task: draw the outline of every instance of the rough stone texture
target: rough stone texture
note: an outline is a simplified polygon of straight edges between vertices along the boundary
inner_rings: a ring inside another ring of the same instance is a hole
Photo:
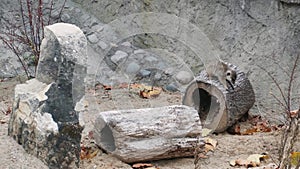
[[[277,119],[281,119],[278,115],[282,112],[276,103],[276,100],[268,93],[272,90],[275,95],[280,95],[271,79],[266,77],[266,73],[260,69],[257,65],[265,67],[281,84],[284,89],[287,85],[287,76],[282,70],[288,70],[294,59],[299,54],[300,34],[300,8],[296,0],[284,0],[280,1],[274,0],[264,1],[256,0],[252,1],[248,0],[217,0],[207,1],[203,0],[197,1],[162,1],[158,0],[148,1],[134,1],[130,3],[123,3],[123,1],[114,1],[104,0],[100,1],[76,0],[72,0],[80,5],[99,20],[107,24],[102,33],[108,33],[103,38],[114,43],[133,40],[131,44],[140,48],[145,48],[150,49],[157,48],[161,48],[175,54],[177,58],[171,61],[183,65],[188,65],[189,69],[196,74],[201,70],[208,59],[216,59],[219,57],[224,60],[239,66],[245,72],[253,86],[257,99],[254,107],[250,112],[255,114],[259,114],[273,120],[274,114]],[[296,76],[296,86],[293,92],[293,98],[299,98],[299,81],[300,76]],[[171,58],[160,51],[159,55],[161,59]],[[103,57],[110,57],[106,51],[102,51]],[[107,28],[115,30],[116,34],[109,32]],[[209,55],[209,50],[214,50],[213,55]],[[172,67],[180,69],[173,64]],[[172,36],[176,34],[176,31],[178,36]]]
[[[18,0],[2,0],[0,6],[0,35],[1,37],[3,32],[17,32],[18,35],[21,35],[19,27],[23,30],[23,24],[21,19],[20,10],[20,5]],[[13,51],[4,45],[0,39],[0,66],[1,68],[0,73],[0,77],[4,78],[9,77],[15,77],[19,75],[25,75],[25,72],[18,58]],[[32,54],[29,49],[30,47],[16,41],[14,45],[18,47],[18,50],[22,51],[20,56],[24,61],[26,63],[30,65],[29,70],[29,75],[33,77],[35,76],[35,66],[33,66],[33,60],[26,57],[26,53],[29,53],[32,57]],[[58,15],[61,7],[64,1],[58,0],[53,0],[52,8],[54,9],[51,14],[51,23],[57,22],[59,20]],[[44,18],[47,15],[47,23],[49,18],[49,9],[43,11]],[[50,1],[43,1],[44,5],[46,8],[50,6]],[[28,11],[24,11],[25,17],[28,17],[27,12]],[[7,25],[7,21],[14,24],[12,25]],[[24,2],[26,1],[21,1]]]
[[[97,116],[95,123],[94,136],[97,144],[99,145],[105,150],[111,153],[125,162],[130,163],[145,161],[159,160],[159,159],[179,157],[193,156],[195,147],[198,141],[198,137],[201,132],[201,124],[198,114],[196,110],[187,106],[179,105],[172,106],[169,106],[156,108],[121,110],[102,112]]]
[[[270,113],[278,115],[281,111],[276,102],[268,92],[272,91],[275,95],[279,95],[278,91],[272,81],[257,65],[264,66],[286,89],[287,81],[287,76],[282,70],[289,70],[295,55],[299,54],[300,24],[300,8],[297,0],[271,0],[267,1],[253,0],[217,0],[207,1],[203,0],[197,1],[162,1],[158,0],[146,1],[133,1],[129,3],[122,1],[115,1],[103,0],[99,1],[79,0],[67,1],[67,7],[63,10],[68,17],[64,17],[65,22],[72,23],[80,27],[86,35],[96,34],[99,39],[98,44],[89,44],[88,72],[91,76],[90,82],[100,82],[104,84],[114,84],[128,81],[122,73],[113,69],[114,65],[110,59],[118,49],[128,53],[130,59],[141,62],[147,57],[140,58],[121,47],[123,42],[130,42],[132,51],[141,49],[145,51],[144,55],[154,55],[160,62],[153,65],[139,63],[143,69],[154,68],[165,70],[171,68],[177,71],[172,72],[172,76],[181,71],[191,71],[195,74],[204,69],[205,59],[215,59],[219,57],[224,60],[239,66],[246,74],[252,84],[257,97],[255,105],[250,112],[268,117]],[[294,81],[298,82],[295,86],[293,93],[295,100],[299,97],[299,75]],[[8,9],[12,6],[17,6],[13,0],[6,3],[1,3],[0,9]],[[6,56],[0,55],[5,60],[1,63],[6,63]],[[212,56],[207,49],[215,51]],[[187,86],[179,86],[182,91]],[[200,46],[201,51],[196,50]],[[14,74],[10,72],[6,74]]]
[[[176,80],[177,80],[182,84],[187,84],[193,80],[193,75],[190,73],[185,71],[181,71],[175,76]]]
[[[51,168],[72,168],[78,165],[79,160],[81,133],[83,128],[79,123],[79,112],[74,109],[83,96],[85,91],[84,79],[86,74],[86,65],[87,53],[86,49],[87,41],[82,31],[77,27],[70,24],[60,23],[45,27],[45,37],[42,43],[41,48],[40,62],[38,66],[36,79],[29,80],[26,84],[17,85],[15,92],[15,100],[12,114],[9,125],[9,135],[13,137],[17,142],[21,144],[28,153],[35,155]]]

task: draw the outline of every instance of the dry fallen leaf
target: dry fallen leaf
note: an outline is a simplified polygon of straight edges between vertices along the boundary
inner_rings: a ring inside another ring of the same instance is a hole
[[[132,167],[135,169],[143,168],[148,167],[153,167],[153,165],[148,163],[135,163],[137,164],[133,164]]]
[[[239,124],[238,124],[234,125],[234,126],[229,129],[231,129],[230,133],[234,134],[241,135],[241,128]]]
[[[290,116],[293,118],[298,116],[300,109],[296,110],[290,111]]]
[[[139,89],[143,88],[143,85],[141,84],[130,84],[130,88],[133,89]]]
[[[245,130],[247,131],[241,132],[241,135],[251,135],[257,132],[271,132],[272,130],[272,129],[267,121],[260,121],[262,122],[257,122],[252,128]]]
[[[0,123],[0,124],[4,124],[8,122],[6,120],[2,120],[1,118]]]
[[[243,159],[237,159],[236,161],[236,165],[240,166],[251,167],[249,166],[256,167],[252,165],[250,161]]]
[[[230,160],[229,162],[230,166],[236,166],[236,160]]]
[[[201,136],[204,137],[208,136],[212,130],[207,128],[203,128],[201,131]]]
[[[103,86],[104,90],[112,90],[112,86],[104,85]]]
[[[119,84],[118,88],[121,89],[128,88],[129,84],[128,86],[128,83],[123,83]]]
[[[231,166],[239,166],[252,167],[256,167],[260,165],[261,161],[261,160],[269,158],[269,156],[267,155],[257,154],[253,154],[251,155],[246,159],[242,159],[232,160],[229,162]]]
[[[158,87],[148,86],[143,86],[143,88],[141,89],[139,93],[142,98],[147,98],[147,99],[156,97],[161,93],[162,89],[163,88]]]
[[[213,139],[209,138],[206,138],[205,141],[206,144],[208,144],[212,145],[214,149],[215,149],[217,145],[217,141]]]
[[[92,150],[91,148],[87,148],[83,146],[81,148],[80,158],[81,160],[86,159],[90,159],[94,157],[98,154],[99,150],[95,149],[97,150]]]
[[[201,153],[199,155],[198,153],[198,158],[200,158],[205,159],[209,157],[205,155],[206,154]]]
[[[291,159],[291,164],[295,166],[297,166],[299,164],[300,160],[300,152],[292,152],[290,157]]]
[[[252,164],[256,165],[254,166],[259,166],[262,158],[266,156],[266,155],[257,154],[253,154],[251,155],[246,159],[251,162],[252,162]]]
[[[212,153],[215,149],[212,145],[208,144],[205,144],[204,147],[206,153],[210,151],[212,151]]]

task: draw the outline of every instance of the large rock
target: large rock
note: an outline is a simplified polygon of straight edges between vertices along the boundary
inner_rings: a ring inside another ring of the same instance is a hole
[[[75,110],[76,104],[83,98],[85,88],[84,84],[84,80],[86,73],[87,45],[87,41],[82,31],[76,26],[69,24],[58,23],[45,28],[45,37],[42,42],[40,60],[37,70],[37,74],[36,78],[28,81],[24,84],[17,85],[15,89],[15,99],[13,111],[9,124],[9,135],[13,137],[18,143],[22,145],[27,152],[35,155],[51,168],[72,168],[79,162],[80,144],[82,127],[79,123],[79,112]]]

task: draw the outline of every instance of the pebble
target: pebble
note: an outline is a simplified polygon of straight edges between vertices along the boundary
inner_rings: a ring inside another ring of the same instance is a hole
[[[124,42],[121,44],[122,46],[131,47],[131,43],[126,41],[127,42]]]
[[[131,62],[127,67],[126,69],[126,73],[130,74],[134,74],[139,71],[139,70],[141,66],[139,64],[135,62]]]
[[[170,75],[174,73],[174,68],[170,67],[166,69],[165,69],[164,73],[167,75]]]
[[[128,56],[129,55],[125,52],[119,50],[117,51],[116,52],[111,58],[112,62],[117,63],[118,63],[122,60]]]
[[[142,77],[145,77],[150,76],[151,72],[151,71],[143,69],[141,70],[139,71],[141,72],[139,72]]]
[[[174,92],[179,91],[179,90],[175,84],[171,83],[172,84],[169,84],[166,86],[165,87],[166,90],[172,92]]]
[[[93,34],[87,36],[87,38],[89,41],[90,42],[93,44],[97,43],[99,40],[96,34],[93,33]]]
[[[177,73],[175,77],[176,80],[182,84],[188,84],[191,80],[192,82],[193,78],[192,74],[186,71],[181,71]]]
[[[160,80],[162,77],[161,73],[156,73],[154,77],[154,80]]]
[[[151,56],[148,56],[144,59],[147,61],[151,63],[156,62],[159,60],[155,57]]]
[[[134,50],[134,54],[142,54],[146,52],[142,49],[136,49],[138,50]]]
[[[103,31],[104,27],[98,24],[93,26],[90,28],[94,31],[95,31],[99,33],[99,32]]]
[[[102,49],[106,49],[108,46],[105,42],[101,41],[99,41],[97,45]]]
[[[71,18],[69,14],[65,13],[63,13],[61,17],[61,20],[64,22],[66,22],[70,20]]]

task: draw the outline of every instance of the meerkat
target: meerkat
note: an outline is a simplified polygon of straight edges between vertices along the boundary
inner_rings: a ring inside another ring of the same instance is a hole
[[[212,78],[217,78],[227,90],[229,90],[229,86],[227,85],[229,84],[232,89],[234,89],[233,85],[235,84],[236,76],[236,71],[228,66],[228,65],[223,62],[224,61],[219,60],[219,61],[209,64],[208,65],[206,68],[206,71],[210,80],[214,79]],[[228,82],[228,84],[226,83]]]

